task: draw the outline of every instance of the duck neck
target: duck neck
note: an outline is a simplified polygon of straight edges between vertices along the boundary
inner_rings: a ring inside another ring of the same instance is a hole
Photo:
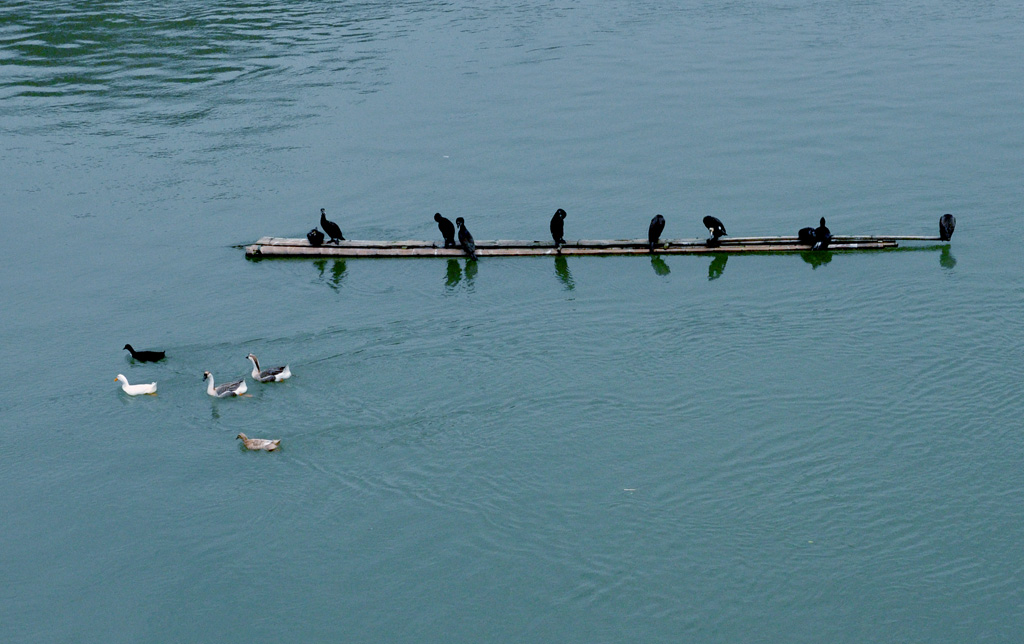
[[[253,363],[254,367],[252,373],[252,378],[258,379],[260,371],[258,360],[254,357],[249,356],[249,360]]]
[[[207,377],[208,382],[207,393],[212,396],[216,396],[216,393],[213,375]]]

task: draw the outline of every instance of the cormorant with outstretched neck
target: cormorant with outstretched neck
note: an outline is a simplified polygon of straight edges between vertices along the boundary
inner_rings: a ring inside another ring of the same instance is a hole
[[[455,237],[455,227],[453,223],[439,213],[435,213],[434,220],[438,223],[438,227],[444,239],[444,248],[451,248],[455,246],[454,235]]]
[[[939,221],[940,228],[939,232],[940,240],[945,241],[950,241],[956,225],[956,218],[951,214],[944,214]]]
[[[330,238],[328,243],[337,243],[340,241],[345,239],[339,226],[335,223],[327,220],[325,213],[325,209],[321,207],[321,213],[320,224],[327,236]]]
[[[464,218],[459,217],[455,220],[458,227],[458,235],[460,243],[463,249],[472,260],[477,260],[475,241],[471,234],[465,226]]]
[[[557,250],[560,252],[560,246],[565,244],[564,233],[564,220],[567,214],[563,209],[557,209],[550,222],[550,231]]]
[[[665,219],[661,214],[657,214],[651,221],[649,228],[648,241],[649,239],[649,252],[653,253],[654,247],[658,242],[661,234],[665,227]]]
[[[723,223],[717,218],[713,216],[705,216],[703,219],[703,224],[708,230],[711,237],[706,240],[706,245],[709,247],[714,247],[720,244],[719,237],[727,235],[727,233]]]
[[[823,216],[820,220],[820,225],[814,232],[814,244],[812,248],[814,250],[826,250],[830,244],[832,236],[829,229],[826,225],[826,221]]]

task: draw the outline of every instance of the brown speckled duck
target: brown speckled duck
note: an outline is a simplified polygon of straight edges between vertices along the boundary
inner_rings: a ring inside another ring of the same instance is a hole
[[[274,451],[279,448],[281,440],[279,439],[273,440],[253,438],[249,438],[243,433],[239,433],[236,438],[242,440],[246,449],[256,451]]]

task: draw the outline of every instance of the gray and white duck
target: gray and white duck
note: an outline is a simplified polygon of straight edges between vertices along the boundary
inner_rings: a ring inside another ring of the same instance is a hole
[[[254,354],[250,353],[245,357],[253,363],[253,369],[250,376],[255,380],[262,383],[279,382],[290,378],[292,374],[288,365],[270,368],[261,370],[258,359]]]
[[[247,385],[244,378],[242,379],[217,386],[215,385],[213,375],[208,371],[204,371],[204,380],[208,381],[207,391],[208,395],[219,398],[224,398],[244,395],[247,390]]]

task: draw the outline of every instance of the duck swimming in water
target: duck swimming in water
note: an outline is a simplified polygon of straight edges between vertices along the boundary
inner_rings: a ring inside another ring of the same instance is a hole
[[[127,395],[134,396],[148,394],[156,395],[157,390],[157,383],[153,382],[148,384],[137,384],[133,385],[129,384],[124,375],[118,374],[115,380],[121,382],[121,388]]]
[[[814,244],[812,248],[814,250],[826,250],[831,242],[832,236],[829,229],[826,225],[825,217],[821,217],[820,220],[820,225],[814,232]]]
[[[665,219],[661,214],[657,214],[651,221],[649,228],[648,238],[649,244],[649,252],[653,253],[654,247],[658,242],[661,235],[665,227]]]
[[[266,439],[250,438],[243,433],[239,433],[235,439],[241,439],[245,448],[252,451],[275,451],[280,445],[281,439],[270,440]]]
[[[941,241],[950,241],[956,225],[956,218],[951,214],[944,214],[939,221],[939,236]]]
[[[563,209],[557,209],[550,222],[550,231],[555,244],[556,250],[560,251],[560,246],[565,244],[564,233],[564,220],[567,214]]]
[[[706,240],[706,245],[709,247],[716,247],[720,245],[719,237],[727,235],[727,233],[723,223],[717,218],[713,216],[705,216],[703,219],[703,224],[708,230],[711,237]]]
[[[291,377],[290,367],[286,365],[282,367],[273,367],[265,370],[261,370],[257,357],[251,353],[246,356],[253,364],[253,368],[251,376],[254,380],[262,383],[275,382],[279,382]]]
[[[465,226],[464,218],[459,217],[455,220],[458,227],[458,235],[460,243],[463,249],[472,260],[477,260],[475,241],[471,234]]]
[[[142,362],[153,362],[165,359],[165,351],[137,351],[129,344],[125,344],[123,349],[129,351],[133,359]]]
[[[455,227],[453,223],[439,213],[435,213],[434,220],[438,223],[438,227],[444,239],[444,248],[451,248],[455,247],[455,243],[454,239],[455,235]]]
[[[215,386],[212,374],[208,371],[204,371],[204,380],[209,380],[207,390],[208,395],[219,398],[225,398],[233,396],[241,396],[247,392],[247,386],[244,379],[217,386]]]
[[[327,220],[325,213],[325,209],[321,207],[321,215],[320,224],[326,234],[330,238],[328,243],[337,243],[345,239],[339,226],[334,222]]]

